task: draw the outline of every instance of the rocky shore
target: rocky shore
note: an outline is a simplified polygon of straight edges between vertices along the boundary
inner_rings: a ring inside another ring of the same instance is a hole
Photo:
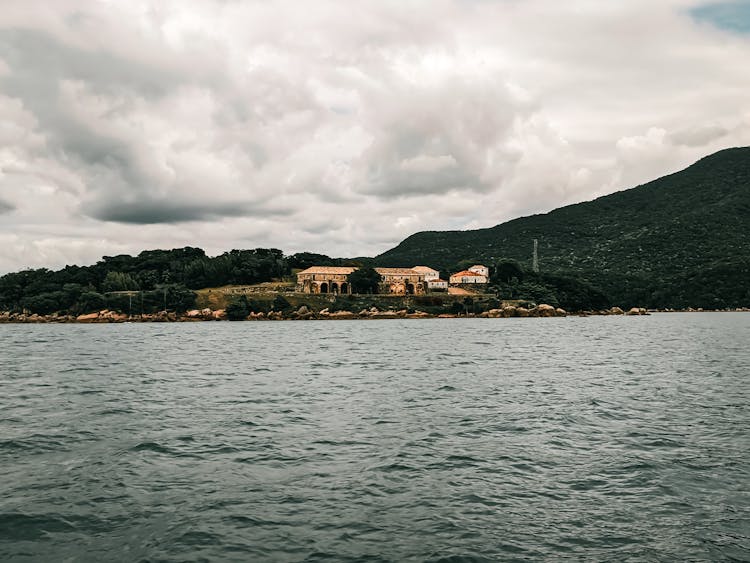
[[[277,311],[250,313],[244,320],[253,321],[306,320],[396,319],[453,318],[495,318],[548,317],[622,315],[629,316],[647,315],[653,312],[676,312],[667,310],[651,311],[641,308],[633,308],[626,311],[616,306],[605,310],[570,312],[545,304],[541,304],[531,308],[510,305],[475,314],[431,314],[423,311],[393,310],[364,309],[358,312],[321,310],[314,311],[305,306],[290,312]],[[192,310],[181,313],[161,311],[156,313],[130,316],[119,312],[107,310],[75,316],[55,313],[48,315],[0,312],[0,323],[113,323],[136,322],[197,322],[230,320],[224,309],[214,310],[206,308]],[[684,312],[703,311],[700,309],[690,309]],[[749,312],[749,308],[735,310]]]

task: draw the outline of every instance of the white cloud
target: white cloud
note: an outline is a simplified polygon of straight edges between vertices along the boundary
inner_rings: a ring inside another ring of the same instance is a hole
[[[428,0],[299,3],[288,0],[257,2],[196,1],[86,2],[79,0],[7,0],[0,12],[0,243],[0,272],[30,266],[93,262],[102,255],[184,245],[202,246],[209,252],[262,245],[351,256],[379,253],[416,231],[490,226],[521,214],[543,211],[641,183],[678,169],[719,148],[750,144],[750,78],[744,70],[750,57],[750,38],[691,18],[697,0],[597,2]]]

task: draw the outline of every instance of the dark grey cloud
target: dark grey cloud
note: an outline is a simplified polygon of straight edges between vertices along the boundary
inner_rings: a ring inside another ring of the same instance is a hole
[[[15,206],[1,199],[0,200],[0,214],[4,214],[9,213],[15,210],[16,208]]]
[[[12,28],[0,30],[0,56],[12,70],[0,83],[5,91],[20,97],[35,105],[48,101],[59,93],[59,84],[62,79],[84,81],[101,94],[116,94],[126,91],[134,91],[148,99],[163,96],[185,79],[185,75],[163,65],[152,65],[120,56],[111,50],[87,49],[71,45],[49,33],[34,29]]]
[[[216,204],[211,202],[177,202],[154,200],[146,200],[131,202],[98,202],[94,205],[84,206],[87,215],[98,220],[104,221],[138,225],[163,224],[173,224],[198,221],[209,221],[227,217],[278,217],[291,215],[294,210],[280,207],[251,207],[247,204],[241,202]]]

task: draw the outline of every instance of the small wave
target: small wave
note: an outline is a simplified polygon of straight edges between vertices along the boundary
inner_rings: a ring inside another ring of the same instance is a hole
[[[61,518],[50,515],[28,515],[17,513],[7,513],[5,514],[0,514],[0,537],[5,536],[7,539],[31,541],[41,539],[49,533],[69,532],[75,529],[73,525]]]
[[[64,441],[73,437],[67,436],[50,436],[35,434],[28,437],[0,441],[0,451],[5,450],[11,451],[15,450],[22,451],[27,451],[33,453],[40,453],[48,451],[62,450],[66,449]]]
[[[221,545],[222,541],[221,535],[200,531],[189,531],[178,538],[178,542],[186,545],[195,546],[206,546]]]
[[[158,453],[168,455],[175,457],[198,457],[194,455],[186,452],[181,452],[154,442],[142,442],[131,448],[130,451],[137,452],[147,452]]]
[[[438,391],[455,391],[457,390],[456,387],[449,385],[445,385],[439,388],[438,387]]]
[[[376,471],[388,473],[392,472],[409,471],[413,471],[416,469],[413,467],[405,464],[399,463],[392,463],[374,467],[373,470]]]

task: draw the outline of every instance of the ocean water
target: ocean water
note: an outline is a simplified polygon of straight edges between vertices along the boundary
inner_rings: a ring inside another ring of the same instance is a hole
[[[550,560],[629,561],[750,561],[750,313],[703,313],[629,317],[80,325],[0,325],[0,561],[527,561]]]

